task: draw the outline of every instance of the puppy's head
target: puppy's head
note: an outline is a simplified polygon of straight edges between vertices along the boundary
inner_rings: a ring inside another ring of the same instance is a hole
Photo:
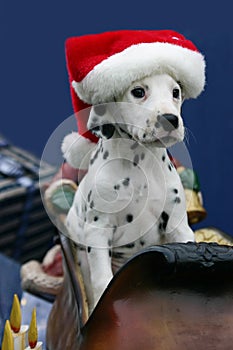
[[[181,87],[172,77],[166,74],[155,74],[135,82],[120,96],[116,97],[114,102],[93,106],[91,110],[88,122],[88,129],[95,133],[98,137],[111,138],[116,130],[125,137],[129,137],[141,143],[153,143],[159,147],[167,147],[179,141],[182,141],[184,137],[184,128],[182,119],[180,114],[183,97]]]
[[[120,103],[121,116],[125,130],[136,140],[143,143],[154,143],[159,147],[167,147],[179,141],[182,141],[184,137],[184,125],[180,114],[181,112],[181,106],[184,98],[181,87],[169,74],[156,74],[133,83],[118,100]]]

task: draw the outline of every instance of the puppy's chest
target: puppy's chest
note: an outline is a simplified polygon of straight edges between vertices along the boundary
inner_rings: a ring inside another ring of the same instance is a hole
[[[156,173],[154,174],[150,168],[147,172],[138,167],[131,167],[123,166],[121,161],[117,162],[113,165],[107,165],[97,172],[90,172],[86,180],[85,193],[87,206],[87,210],[90,214],[99,211],[105,213],[109,213],[109,217],[113,216],[117,218],[119,224],[121,224],[133,221],[129,217],[138,217],[142,211],[146,212],[148,215],[151,211],[155,216],[155,209],[164,205],[167,193],[166,188],[167,186],[163,176]]]
[[[116,208],[121,206],[121,202],[128,206],[132,206],[135,211],[137,207],[154,205],[158,202],[164,201],[169,194],[170,188],[179,186],[179,182],[177,173],[168,156],[166,150],[160,149],[154,154],[149,150],[136,143],[127,148],[123,139],[122,145],[119,145],[119,140],[113,140],[107,147],[100,144],[92,156],[88,173],[88,177],[86,191],[92,188],[92,193],[95,197],[95,201],[98,202],[99,207],[103,206],[103,210],[105,205]]]

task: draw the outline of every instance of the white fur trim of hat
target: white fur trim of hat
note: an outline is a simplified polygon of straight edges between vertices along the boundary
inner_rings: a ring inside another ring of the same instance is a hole
[[[63,139],[63,140],[61,148],[63,155],[66,160],[73,168],[82,169],[87,169],[88,167],[92,151],[96,147],[96,143],[95,143],[91,141],[87,138],[83,137],[77,132],[73,132],[69,134]]]
[[[72,85],[79,97],[84,101],[90,104],[97,104],[112,101],[114,96],[118,96],[124,92],[132,82],[155,73],[169,73],[175,80],[179,81],[183,89],[186,99],[191,98],[195,98],[200,94],[204,87],[205,83],[205,62],[203,56],[198,52],[180,46],[167,43],[145,43],[134,45],[121,52],[114,55],[103,61],[99,64],[91,71],[87,75],[80,83],[73,80]]]

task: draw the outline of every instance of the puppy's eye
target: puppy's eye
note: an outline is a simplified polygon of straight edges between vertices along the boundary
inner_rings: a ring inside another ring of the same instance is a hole
[[[138,98],[143,98],[145,96],[145,92],[144,88],[140,87],[135,87],[132,91],[131,89],[131,93],[134,97],[140,99]]]
[[[173,91],[173,98],[178,99],[179,99],[180,95],[180,90],[178,88],[174,88]]]

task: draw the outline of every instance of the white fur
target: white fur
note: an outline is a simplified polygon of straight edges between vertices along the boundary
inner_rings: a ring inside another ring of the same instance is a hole
[[[172,165],[165,148],[184,139],[184,127],[180,113],[182,101],[182,96],[179,85],[172,77],[166,74],[156,74],[133,83],[114,103],[106,105],[105,114],[98,115],[96,107],[92,107],[88,123],[89,128],[96,127],[99,119],[99,134],[101,138],[92,154],[88,172],[80,184],[75,196],[73,204],[68,214],[66,223],[70,236],[79,246],[77,254],[80,263],[91,312],[117,269],[121,266],[133,255],[143,248],[168,242],[185,242],[194,240],[193,232],[188,225],[184,192],[178,173]],[[167,130],[166,126],[160,125],[161,117],[168,114],[177,116],[178,126]],[[141,98],[136,98],[131,94],[135,87],[142,87],[145,91],[145,96]],[[109,139],[105,139],[106,134],[101,126],[106,125],[114,125],[114,130]],[[179,98],[173,98],[173,89],[179,89],[180,94]]]
[[[146,76],[149,76],[155,73],[169,73],[176,81],[180,81],[184,89],[185,98],[195,98],[200,94],[204,87],[205,83],[205,63],[203,55],[200,53],[174,44],[155,42],[157,43],[144,43],[131,46],[121,52],[115,54],[104,60],[93,68],[81,82],[72,81],[72,85],[80,99],[90,104],[96,104],[113,101],[113,97],[121,95],[133,81],[139,80]]]

